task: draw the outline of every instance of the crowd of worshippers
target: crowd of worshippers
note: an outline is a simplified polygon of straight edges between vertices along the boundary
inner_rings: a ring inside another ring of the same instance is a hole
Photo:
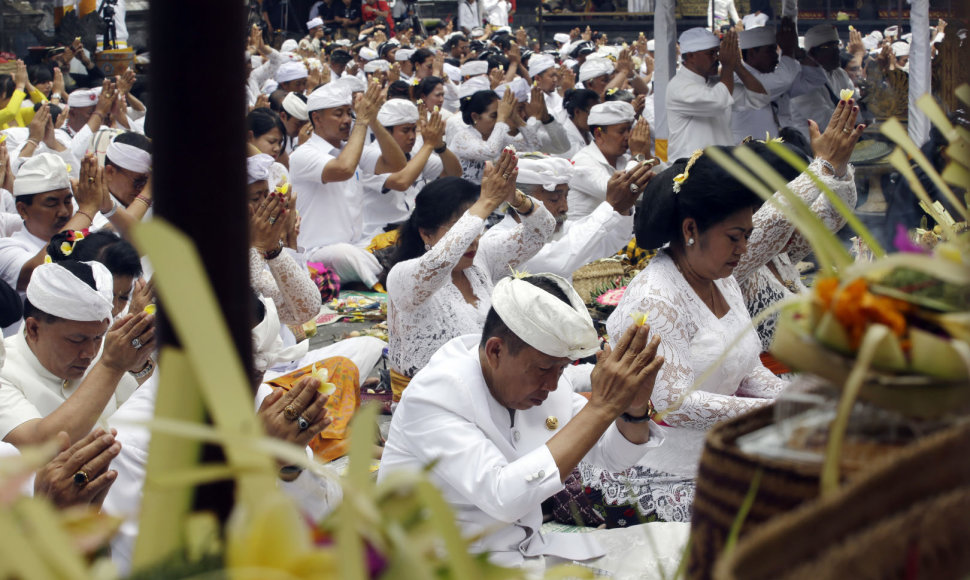
[[[808,243],[775,204],[767,204],[702,152],[707,147],[748,147],[789,180],[789,187],[835,232],[845,220],[807,174],[798,174],[761,140],[779,136],[846,205],[855,207],[856,191],[850,156],[865,127],[852,64],[858,52],[895,53],[886,66],[905,68],[903,50],[874,34],[841,38],[830,23],[812,27],[799,39],[791,22],[716,35],[700,27],[680,34],[678,67],[667,88],[665,106],[670,136],[661,161],[654,136],[653,43],[642,36],[621,46],[590,30],[555,36],[555,46],[542,50],[506,27],[420,37],[409,31],[363,34],[357,42],[325,40],[321,18],[314,18],[305,38],[270,47],[255,27],[245,48],[248,145],[246,199],[249,205],[255,408],[269,434],[317,453],[316,437],[350,418],[328,410],[313,377],[276,389],[268,383],[314,363],[325,366],[338,389],[359,389],[386,355],[393,413],[379,474],[434,465],[430,472],[477,550],[504,564],[538,566],[557,559],[584,560],[603,570],[623,565],[598,538],[539,533],[544,519],[649,532],[655,524],[687,525],[703,434],[714,424],[767,404],[785,388],[787,371],[765,353],[774,333],[773,316],[752,327],[752,316],[804,289],[797,266],[811,251]],[[134,74],[88,79],[88,89],[67,73],[73,59],[90,59],[79,45],[44,65],[0,76],[0,322],[5,326],[0,386],[0,453],[58,439],[61,451],[23,492],[47,495],[56,505],[91,503],[126,520],[112,544],[112,557],[123,571],[130,566],[150,433],[131,425],[151,417],[158,385],[151,264],[126,239],[134,223],[151,219],[152,142],[145,132],[145,106],[131,94]],[[351,338],[312,351],[291,330],[317,318],[324,297],[336,286],[387,293],[388,344],[374,337]],[[635,277],[606,323],[608,342],[602,342],[571,278],[576,269],[632,245],[656,253]],[[281,463],[280,483],[313,519],[322,518],[342,500],[339,480]],[[653,420],[657,411],[668,411],[661,426]]]

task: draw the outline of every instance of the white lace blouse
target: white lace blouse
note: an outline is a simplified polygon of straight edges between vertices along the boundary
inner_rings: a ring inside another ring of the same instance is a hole
[[[620,303],[607,321],[608,336],[614,344],[633,321],[632,314],[636,312],[647,313],[651,332],[660,336],[659,355],[665,358],[656,380],[652,398],[657,409],[661,411],[674,406],[684,396],[683,403],[663,419],[672,427],[664,447],[644,458],[639,464],[664,473],[692,475],[699,457],[705,431],[715,424],[767,404],[783,390],[785,384],[760,363],[760,343],[753,328],[737,283],[732,276],[714,281],[731,309],[719,320],[687,282],[665,250],[661,250],[628,286]],[[711,368],[715,370],[691,393],[693,383]],[[743,331],[744,335],[738,344],[728,350],[738,333]],[[723,361],[714,365],[725,351],[729,351]]]
[[[285,325],[299,325],[313,319],[319,314],[321,303],[321,295],[316,285],[310,277],[306,267],[285,249],[276,258],[267,261],[257,249],[250,248],[249,260],[251,284],[255,291],[265,297],[273,299],[278,311],[280,320]]]
[[[734,273],[742,291],[749,314],[753,318],[766,308],[791,295],[805,290],[795,265],[811,253],[810,245],[783,213],[771,203],[765,203],[755,214],[753,219],[754,229],[746,251]],[[835,233],[845,225],[845,220],[818,187],[803,173],[788,184],[790,190],[811,207],[813,212]],[[853,169],[850,164],[846,175],[841,178],[823,175],[821,159],[815,159],[809,167],[835,194],[851,208],[855,207],[857,195]],[[764,350],[768,350],[773,336],[777,316],[773,315],[758,325],[758,333]],[[777,277],[768,266],[770,262],[778,272]],[[782,194],[775,193],[776,197],[780,199]]]
[[[505,122],[497,122],[487,140],[482,138],[482,134],[473,126],[465,126],[457,132],[449,147],[460,160],[463,171],[462,177],[476,183],[480,183],[486,162],[497,160],[505,147],[512,144],[518,151],[532,151],[540,149],[540,142],[537,124],[528,124],[520,128],[518,133],[515,137],[508,135],[509,127]]]
[[[466,212],[434,246],[422,256],[396,264],[389,272],[387,282],[388,302],[389,357],[394,370],[409,377],[425,366],[437,349],[451,339],[464,334],[480,333],[490,306],[490,294],[494,284],[510,266],[514,267],[532,257],[543,245],[555,228],[555,220],[542,204],[534,200],[535,210],[513,229],[481,240],[472,265],[464,271],[477,301],[475,305],[468,303],[452,281],[452,271],[468,248],[484,231],[485,221]]]

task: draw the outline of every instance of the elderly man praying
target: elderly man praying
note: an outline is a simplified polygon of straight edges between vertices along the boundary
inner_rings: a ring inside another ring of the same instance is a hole
[[[471,550],[488,553],[494,563],[542,568],[549,559],[588,560],[603,556],[596,534],[542,534],[539,529],[542,524],[541,502],[563,489],[563,481],[583,458],[617,471],[625,469],[663,442],[663,430],[652,421],[654,413],[650,399],[656,375],[664,360],[656,355],[658,340],[648,340],[648,328],[634,325],[621,337],[615,350],[600,350],[599,341],[585,305],[567,281],[550,273],[530,277],[502,279],[495,287],[482,334],[460,336],[446,343],[412,379],[393,417],[379,475],[383,480],[396,470],[430,468],[430,476],[454,510],[464,534],[476,538]],[[590,399],[574,394],[562,372],[575,359],[599,353]]]

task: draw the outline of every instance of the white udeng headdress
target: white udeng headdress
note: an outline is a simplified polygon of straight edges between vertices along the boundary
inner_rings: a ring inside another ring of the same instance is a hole
[[[45,263],[38,266],[33,270],[25,295],[31,304],[43,312],[62,319],[85,322],[111,320],[113,304],[113,277],[106,267],[98,262],[81,262],[90,266],[97,289],[92,288],[58,263]]]
[[[546,291],[526,281],[513,277],[504,278],[496,284],[492,296],[492,306],[505,324],[515,335],[532,347],[549,356],[570,358],[574,360],[592,355],[600,349],[599,339],[586,306],[568,281],[554,274],[544,273],[535,276],[544,278],[556,284],[564,293],[569,300],[568,304]]]

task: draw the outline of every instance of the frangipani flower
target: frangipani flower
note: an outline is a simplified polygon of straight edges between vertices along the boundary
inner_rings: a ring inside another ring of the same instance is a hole
[[[72,243],[66,241],[61,244],[59,249],[65,256],[69,256],[72,252],[74,247]]]
[[[510,265],[509,267],[513,278],[520,279],[530,276],[530,273],[524,270],[518,271]]]
[[[321,383],[317,390],[323,395],[328,396],[334,393],[336,389],[336,385],[334,383],[328,382],[329,377],[329,373],[328,369],[324,367],[318,369],[316,363],[314,363],[311,372],[311,376],[318,379]]]
[[[143,311],[149,314],[155,314],[157,310],[157,308],[155,304],[148,304],[144,309]]]
[[[853,98],[855,92],[854,89],[842,89],[840,92],[840,99],[844,101],[848,101],[848,100]]]
[[[649,311],[645,312],[634,312],[629,315],[634,320],[634,324],[639,327],[647,323],[647,320],[649,315]]]
[[[682,174],[676,175],[673,179],[674,184],[673,189],[674,193],[679,193],[683,184],[689,176],[689,171],[697,160],[703,153],[703,149],[697,149],[689,159]]]

